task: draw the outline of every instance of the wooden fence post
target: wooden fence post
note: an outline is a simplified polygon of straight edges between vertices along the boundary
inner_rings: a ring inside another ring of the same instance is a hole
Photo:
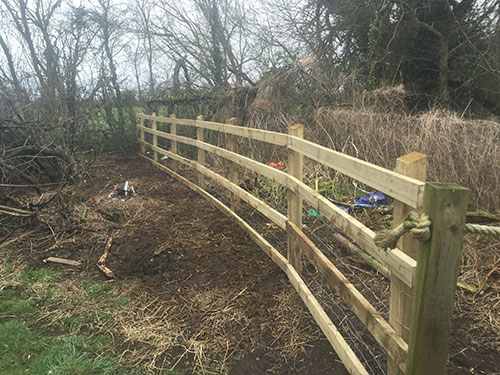
[[[288,219],[299,228],[302,229],[302,199],[300,195],[288,189]],[[303,178],[303,154],[290,149],[288,149],[288,173],[301,181]],[[303,261],[302,250],[297,246],[293,237],[288,234],[287,240],[288,246],[288,259],[297,272],[301,273],[303,266]],[[289,135],[301,138],[304,136],[304,126],[301,124],[297,124],[289,127]]]
[[[200,148],[197,148],[197,160],[199,164],[204,165],[205,163],[205,151]],[[197,140],[201,142],[204,142],[204,128],[198,127],[197,128]],[[205,186],[205,176],[200,173],[199,172],[198,179],[198,185],[202,188],[206,187]],[[198,115],[196,121],[201,121],[205,120],[203,115]]]
[[[142,128],[143,126],[144,128],[144,118],[140,116],[140,125],[141,127],[140,131],[141,149],[141,153],[144,155],[146,151],[145,148],[145,140],[144,131]],[[141,116],[144,114],[142,113],[141,113]]]
[[[177,141],[175,141],[171,140],[171,147],[170,151],[175,154],[179,154],[178,153]],[[170,134],[175,135],[177,135],[176,126],[176,124],[174,123],[170,123]],[[172,169],[175,171],[177,171],[177,163],[173,163],[172,165]],[[176,119],[176,115],[172,113],[169,117],[172,119]]]
[[[442,375],[446,374],[452,315],[455,297],[455,291],[462,254],[463,240],[465,232],[465,221],[469,192],[467,188],[454,184],[425,183],[424,210],[431,218],[431,240],[419,244],[417,271],[408,352],[407,375]]]
[[[395,332],[408,342],[409,336],[413,295],[413,288],[410,288],[395,275],[391,275],[390,313],[389,318],[390,325],[394,328]],[[427,168],[427,156],[416,152],[412,152],[397,159],[395,171],[406,176],[425,181]],[[394,226],[398,225],[402,222],[409,211],[415,209],[421,213],[422,207],[412,207],[395,200],[393,204],[394,210]],[[414,239],[411,236],[407,235],[402,237],[398,243],[398,247],[405,253],[415,259],[418,247],[418,241]],[[397,365],[389,356],[387,371],[388,375],[404,375]]]
[[[158,139],[156,134],[153,134],[153,146],[158,147]],[[158,121],[154,120],[152,122],[152,130],[155,131],[157,130],[157,122]],[[153,159],[156,163],[158,160],[158,153],[155,151],[153,151]],[[153,111],[152,116],[156,116],[156,112],[154,112]]]
[[[171,144],[171,152],[176,154],[178,153],[177,148],[177,141],[173,141],[172,139]],[[176,129],[176,124],[174,123],[170,123],[170,132],[172,135],[176,135],[177,134]],[[175,119],[176,118],[176,114],[172,114],[169,116],[171,119]]]
[[[238,153],[238,138],[236,135],[228,134],[227,142],[228,142],[227,146],[228,150],[233,152]],[[236,163],[232,162],[229,166],[229,180],[234,183],[238,185],[239,184],[238,177],[238,168]],[[234,193],[232,195],[231,208],[234,212],[240,208],[240,200],[238,196]],[[237,125],[237,119],[233,117],[233,118],[228,119],[226,123],[232,125]]]

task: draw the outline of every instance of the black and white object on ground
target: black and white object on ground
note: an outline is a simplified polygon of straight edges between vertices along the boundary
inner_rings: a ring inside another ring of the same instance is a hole
[[[130,185],[128,181],[126,181],[113,186],[113,192],[109,194],[109,198],[113,199],[117,199],[119,198],[123,200],[128,200],[132,195],[136,194],[134,187]]]

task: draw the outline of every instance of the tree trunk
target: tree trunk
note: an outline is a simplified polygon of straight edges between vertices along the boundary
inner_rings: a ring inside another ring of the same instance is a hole
[[[450,100],[448,83],[449,75],[449,70],[448,66],[449,60],[449,52],[448,43],[445,37],[441,34],[439,37],[439,93],[439,97],[441,104],[448,106]]]

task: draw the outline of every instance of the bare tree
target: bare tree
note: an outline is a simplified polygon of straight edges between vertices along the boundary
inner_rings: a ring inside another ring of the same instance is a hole
[[[154,35],[160,48],[178,62],[184,65],[185,69],[192,72],[191,77],[194,82],[198,81],[210,86],[226,86],[232,83],[240,85],[244,82],[254,86],[254,81],[245,70],[245,66],[259,58],[262,52],[252,48],[254,40],[249,32],[248,11],[242,3],[237,0],[192,0],[187,4],[182,5],[163,2],[158,4],[163,13],[161,20],[155,20]]]
[[[125,124],[124,107],[120,85],[117,73],[117,68],[115,60],[115,44],[118,40],[122,29],[121,24],[116,14],[110,0],[98,0],[98,7],[95,12],[96,23],[98,24],[100,41],[103,54],[101,60],[103,65],[101,70],[103,82],[109,80],[111,89],[114,95],[110,98],[113,103],[117,113],[117,121],[114,119],[113,108],[106,104],[107,116],[107,121],[112,127],[123,128]]]
[[[149,97],[154,98],[156,94],[155,86],[154,67],[154,61],[156,46],[154,41],[152,19],[151,13],[155,4],[148,0],[134,0],[134,5],[131,11],[137,16],[132,18],[137,22],[134,28],[141,44],[142,44],[141,52],[146,56],[146,60],[148,72],[149,90]]]
[[[91,43],[95,34],[91,26],[89,12],[85,8],[68,6],[63,11],[60,1],[47,1],[43,0],[11,2],[2,0],[2,14],[11,27],[8,33],[17,43],[26,48],[27,54],[21,54],[17,46],[15,55],[4,37],[0,38],[1,51],[8,63],[8,71],[2,70],[0,79],[8,83],[0,87],[0,96],[11,98],[7,107],[0,108],[0,125],[5,131],[0,133],[1,143],[0,168],[3,182],[20,180],[33,184],[42,179],[58,179],[76,172],[75,152],[83,137],[89,121],[89,97],[93,97],[96,89],[81,87],[77,81],[81,65],[88,55]]]

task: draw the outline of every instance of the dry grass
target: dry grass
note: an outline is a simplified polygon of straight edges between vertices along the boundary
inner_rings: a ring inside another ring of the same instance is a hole
[[[357,87],[355,76],[325,77],[320,69],[313,68],[305,71],[296,67],[270,77],[260,84],[255,100],[248,107],[247,126],[283,132],[287,132],[290,125],[301,121],[305,126],[306,139],[390,169],[394,168],[397,157],[415,151],[427,154],[429,163],[428,179],[440,182],[455,182],[471,189],[471,208],[483,209],[500,212],[500,199],[496,191],[500,181],[500,125],[498,121],[464,119],[457,114],[441,110],[435,110],[417,115],[409,115],[406,106],[406,99],[410,95],[402,85],[394,87],[383,87],[373,91],[360,91]],[[245,148],[251,156],[257,155],[268,161],[277,156],[269,147],[258,143],[258,151],[251,145]],[[331,171],[325,178],[338,177]],[[286,154],[282,152],[278,155],[286,161]]]
[[[194,374],[202,374],[212,371],[227,373],[236,352],[250,352],[257,349],[265,349],[270,357],[280,357],[291,366],[299,354],[303,353],[308,344],[319,337],[319,331],[310,325],[310,315],[297,307],[298,297],[285,291],[275,296],[275,305],[271,308],[268,320],[260,326],[251,328],[252,312],[244,301],[248,296],[245,289],[238,291],[232,288],[201,290],[197,288],[190,288],[175,295],[170,300],[147,292],[137,283],[120,283],[113,286],[112,295],[105,298],[89,300],[81,281],[66,280],[56,285],[58,297],[44,305],[37,318],[39,324],[51,329],[60,325],[62,321],[76,317],[92,317],[85,324],[72,326],[70,334],[87,333],[93,336],[107,334],[114,338],[116,350],[122,360],[151,374],[157,374],[164,370],[172,370],[180,363],[188,362]],[[37,283],[32,285],[30,290],[34,297],[43,297],[53,285]],[[117,300],[120,296],[133,296],[129,304],[118,308],[109,302]],[[267,345],[262,337],[266,332],[270,332],[271,343]],[[9,284],[15,279],[11,273]]]
[[[459,281],[478,288],[478,292],[473,294],[459,289],[456,301],[456,316],[470,320],[466,331],[462,332],[475,346],[500,351],[500,251],[500,240],[474,234],[468,234],[465,239],[464,248],[464,253]]]
[[[428,179],[441,182],[455,182],[471,189],[471,208],[476,209],[488,209],[495,212],[500,210],[500,201],[496,190],[500,182],[500,124],[492,121],[476,121],[464,120],[452,114],[438,111],[426,113],[417,117],[397,114],[324,108],[317,111],[315,118],[317,125],[307,128],[307,137],[340,151],[390,169],[394,168],[396,157],[415,151],[428,155]]]
[[[296,359],[298,355],[304,351],[307,344],[322,337],[319,332],[311,329],[308,323],[310,319],[310,315],[304,313],[303,309],[297,309],[296,306],[301,303],[299,297],[294,293],[284,291],[274,297],[276,303],[270,312],[274,319],[270,329],[274,338],[272,343],[278,342],[279,355],[290,361]]]

